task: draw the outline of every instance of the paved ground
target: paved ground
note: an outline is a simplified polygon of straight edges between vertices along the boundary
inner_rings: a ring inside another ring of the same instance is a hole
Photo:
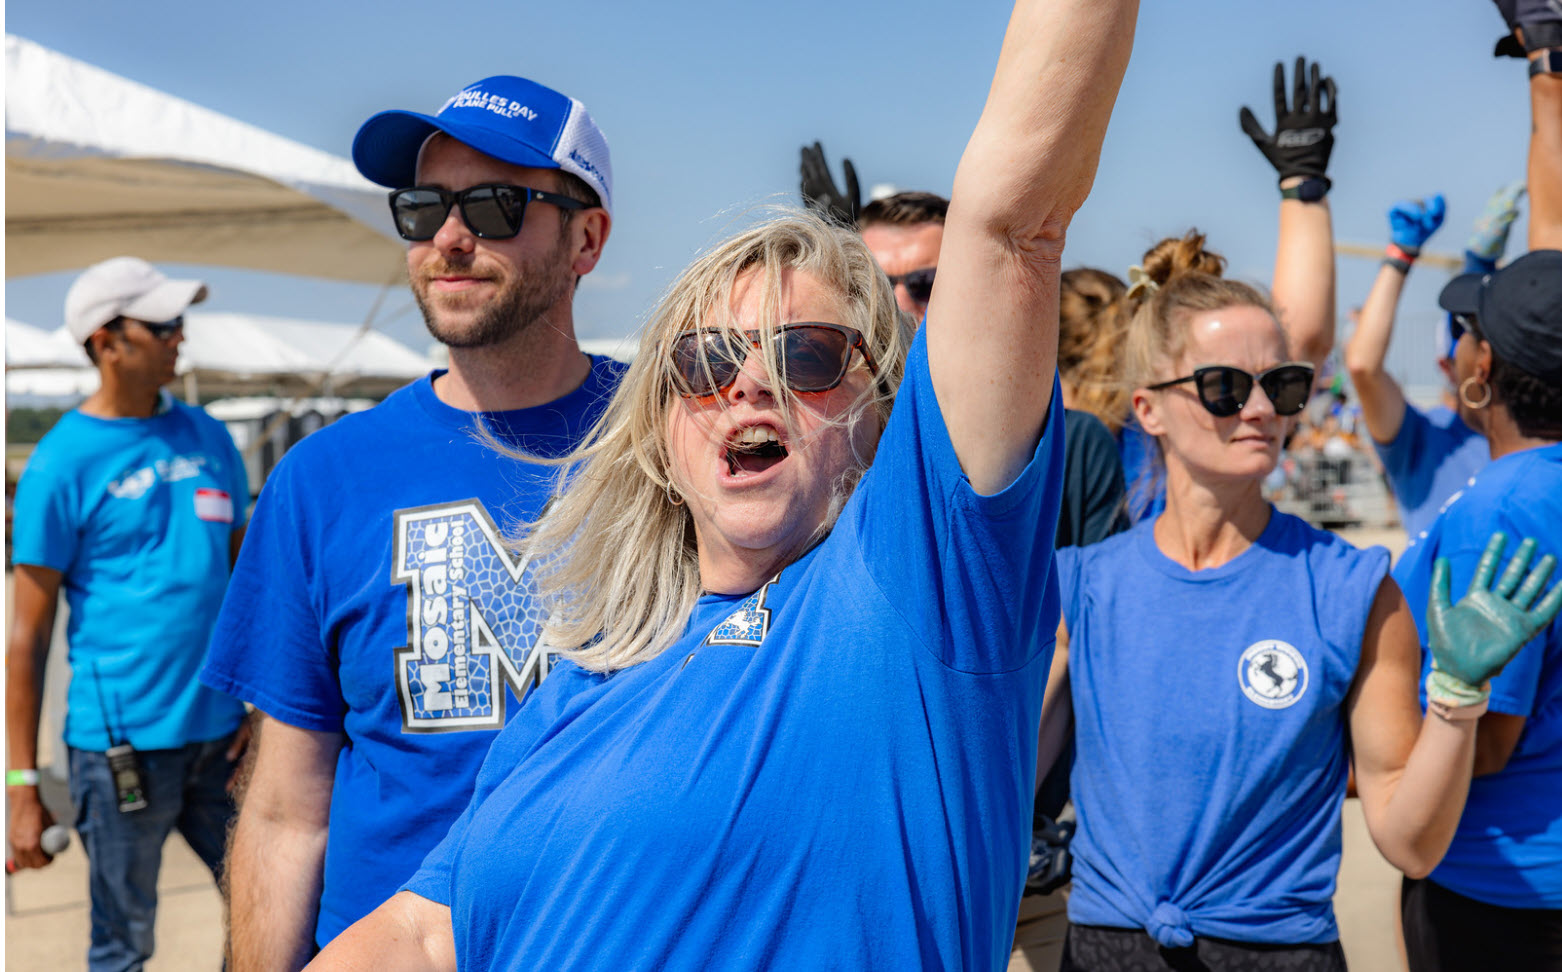
[[[45,870],[25,872],[6,878],[5,965],[19,972],[69,972],[84,969],[89,930],[86,888],[86,860],[74,839],[72,845]],[[1363,825],[1358,801],[1348,800],[1343,815],[1344,855],[1335,905],[1345,951],[1353,972],[1393,972],[1403,968],[1395,941],[1399,875],[1374,849]],[[219,969],[222,934],[221,906],[208,872],[177,835],[166,846],[161,881],[156,954],[148,967],[149,972],[204,972]],[[1403,546],[1403,533],[1397,530],[1354,531],[1346,535],[1359,545],[1384,544],[1397,554]]]

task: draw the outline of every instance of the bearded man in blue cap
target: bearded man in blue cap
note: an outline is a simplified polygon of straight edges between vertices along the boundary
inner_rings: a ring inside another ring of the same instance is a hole
[[[252,703],[259,712],[251,769],[229,852],[229,965],[241,969],[292,969],[398,889],[465,806],[491,740],[546,669],[546,656],[534,650],[540,621],[529,594],[529,566],[512,558],[502,536],[519,522],[536,518],[550,494],[554,467],[504,458],[487,439],[536,457],[563,455],[592,427],[622,374],[621,365],[583,354],[575,338],[572,305],[577,280],[596,266],[611,228],[611,167],[605,139],[582,103],[529,80],[501,75],[469,85],[433,115],[388,110],[367,120],[353,142],[353,160],[364,176],[388,188],[395,227],[406,240],[409,281],[431,334],[450,349],[450,365],[302,441],[277,466],[261,495],[201,674],[203,682]]]

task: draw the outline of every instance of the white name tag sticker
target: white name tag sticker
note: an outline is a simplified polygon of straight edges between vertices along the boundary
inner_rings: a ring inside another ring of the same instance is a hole
[[[210,522],[233,523],[233,504],[230,494],[222,490],[207,488],[197,488],[195,492],[195,513],[199,519]]]

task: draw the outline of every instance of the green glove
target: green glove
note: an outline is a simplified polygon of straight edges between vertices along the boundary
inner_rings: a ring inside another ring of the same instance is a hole
[[[1493,588],[1492,581],[1507,540],[1504,532],[1493,533],[1465,596],[1455,606],[1450,600],[1450,568],[1446,557],[1435,560],[1427,620],[1434,671],[1427,681],[1428,696],[1464,705],[1482,702],[1488,694],[1484,684],[1504,667],[1526,643],[1555,618],[1562,607],[1562,583],[1531,608],[1553,570],[1557,559],[1548,554],[1525,576],[1537,542],[1525,539]]]

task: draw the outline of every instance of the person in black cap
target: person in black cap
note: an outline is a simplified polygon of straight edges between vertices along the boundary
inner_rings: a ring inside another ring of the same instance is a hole
[[[1423,880],[1406,879],[1401,897],[1406,946],[1412,970],[1486,968],[1533,970],[1562,968],[1562,620],[1553,620],[1489,686],[1486,715],[1480,716],[1472,787],[1457,833],[1441,865]],[[1453,354],[1459,397],[1488,439],[1493,461],[1447,503],[1423,538],[1413,538],[1395,573],[1415,614],[1424,649],[1429,637],[1425,607],[1436,559],[1449,558],[1453,591],[1461,591],[1473,576],[1488,536],[1495,531],[1538,539],[1542,550],[1562,549],[1562,250],[1537,250],[1490,275],[1465,274],[1444,288],[1439,301],[1465,328]]]
[[[538,515],[551,494],[552,465],[502,460],[478,432],[534,457],[567,452],[596,420],[622,373],[622,365],[582,353],[574,332],[573,298],[578,280],[596,266],[610,231],[613,198],[608,143],[581,102],[524,78],[498,75],[464,87],[435,114],[387,110],[367,120],[354,139],[353,158],[362,175],[386,187],[395,227],[406,241],[410,285],[432,336],[450,349],[450,364],[384,400],[311,436],[289,452],[265,484],[201,677],[263,712],[250,776],[230,848],[230,966],[245,969],[297,969],[328,941],[395,892],[468,802],[483,754],[546,669],[527,565],[512,558],[504,533]]]

